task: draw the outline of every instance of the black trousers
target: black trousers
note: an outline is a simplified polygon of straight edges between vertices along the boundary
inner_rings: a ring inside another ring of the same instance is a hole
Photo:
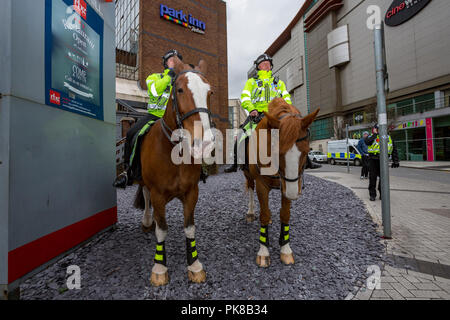
[[[362,158],[362,162],[361,177],[365,177],[367,178],[369,174],[369,160],[368,156],[363,155]]]
[[[159,118],[153,115],[149,114],[142,118],[137,121],[128,131],[126,135],[126,139],[124,149],[124,162],[127,168],[129,167],[129,163],[132,151],[132,141],[135,135],[151,120],[157,121]]]
[[[369,160],[369,193],[370,197],[376,197],[377,193],[376,190],[377,178],[380,177],[380,162],[379,158],[374,158],[370,157]],[[381,177],[380,180],[378,184],[378,189],[381,195]]]

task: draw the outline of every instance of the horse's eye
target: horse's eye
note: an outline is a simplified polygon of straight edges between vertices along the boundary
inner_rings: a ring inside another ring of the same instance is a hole
[[[212,91],[209,92],[211,93],[209,94],[214,95],[214,92]]]
[[[181,88],[179,88],[178,91],[178,93],[183,93],[183,89]]]

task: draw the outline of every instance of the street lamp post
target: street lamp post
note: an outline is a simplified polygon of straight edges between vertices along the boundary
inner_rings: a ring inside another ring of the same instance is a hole
[[[346,126],[346,148],[347,166],[347,173],[350,173],[350,161],[349,144],[349,127],[347,123]]]
[[[375,26],[374,31],[375,62],[376,70],[377,98],[378,123],[379,127],[380,145],[380,176],[382,204],[382,220],[383,224],[384,238],[390,239],[391,235],[390,195],[389,171],[388,152],[388,143],[387,122],[385,86],[386,74],[386,68],[384,40],[384,27],[383,22],[380,24]]]

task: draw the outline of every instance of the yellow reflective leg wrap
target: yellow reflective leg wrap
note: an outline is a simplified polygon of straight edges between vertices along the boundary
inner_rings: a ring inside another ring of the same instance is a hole
[[[268,233],[269,226],[261,226],[260,231],[260,233],[259,242],[267,247],[269,246],[269,242]]]
[[[166,257],[165,246],[165,242],[160,242],[162,243],[157,243],[155,256],[154,261],[154,262],[162,265],[167,266]]]
[[[191,266],[197,259],[198,261],[198,253],[196,247],[196,243],[195,239],[192,239],[186,238],[186,248],[187,260],[188,266]]]
[[[281,224],[281,229],[279,242],[280,246],[283,246],[289,243],[290,242],[289,229],[289,225],[287,224]]]

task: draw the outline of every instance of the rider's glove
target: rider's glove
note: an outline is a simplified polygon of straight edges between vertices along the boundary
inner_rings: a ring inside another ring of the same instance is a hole
[[[170,71],[168,73],[169,76],[173,79],[176,75],[175,71],[172,69],[170,69]]]
[[[251,117],[257,117],[259,114],[259,112],[255,109],[251,111],[250,114]],[[256,115],[252,115],[253,112],[254,114],[254,112],[258,113]]]

